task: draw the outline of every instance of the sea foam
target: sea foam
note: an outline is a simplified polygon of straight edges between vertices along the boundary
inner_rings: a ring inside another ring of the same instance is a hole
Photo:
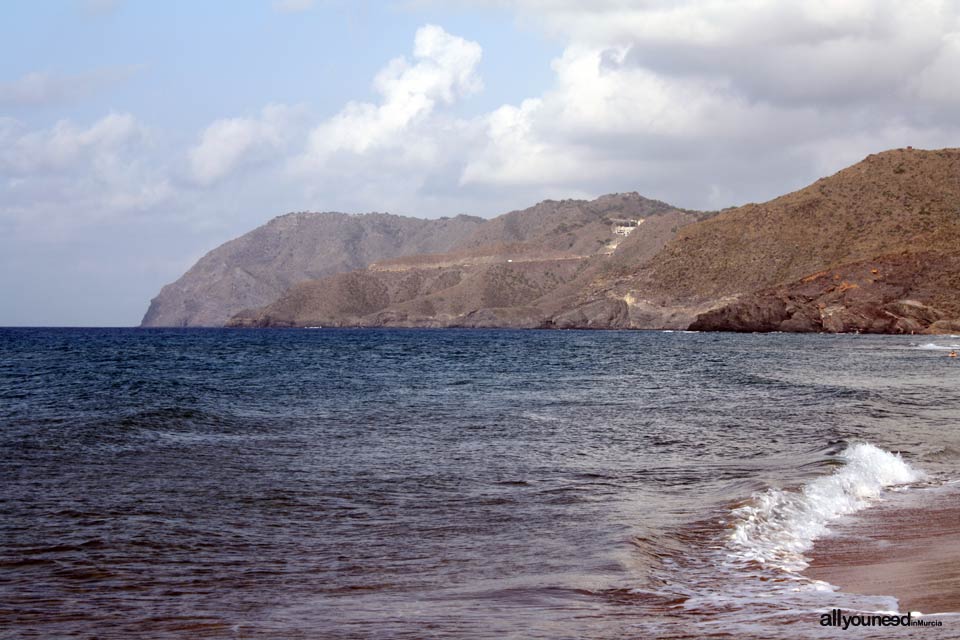
[[[925,343],[916,346],[915,348],[921,350],[946,350],[950,351],[960,349],[960,345],[956,344],[946,345],[941,345],[934,343]]]
[[[813,546],[814,541],[825,533],[831,522],[865,508],[888,487],[913,483],[923,478],[924,474],[908,465],[900,456],[867,443],[856,443],[848,446],[839,456],[846,463],[831,474],[814,479],[796,490],[769,489],[755,495],[750,503],[734,510],[734,525],[729,542],[731,559],[757,562],[790,571],[800,571],[809,564],[803,554]]]

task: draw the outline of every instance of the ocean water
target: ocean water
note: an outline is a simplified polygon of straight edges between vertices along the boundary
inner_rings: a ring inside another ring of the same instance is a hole
[[[819,614],[831,608],[872,611],[896,609],[891,598],[847,595],[801,575],[814,540],[878,501],[954,483],[960,475],[960,362],[944,354],[959,338],[659,332],[332,330],[108,330],[4,329],[0,342],[0,638],[466,638],[835,637],[839,632],[818,627]]]

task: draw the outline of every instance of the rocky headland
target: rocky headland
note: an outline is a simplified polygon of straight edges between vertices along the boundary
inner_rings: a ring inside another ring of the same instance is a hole
[[[926,151],[907,148],[879,153],[803,189],[766,202],[712,212],[688,211],[632,193],[607,195],[592,201],[549,201],[488,220],[464,216],[431,221],[382,215],[289,214],[213,251],[152,301],[143,326],[218,326],[253,327],[350,326],[683,329],[730,331],[930,333],[960,331],[960,149]]]

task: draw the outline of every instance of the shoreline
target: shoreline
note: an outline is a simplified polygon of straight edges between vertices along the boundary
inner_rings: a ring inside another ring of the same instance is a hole
[[[802,572],[808,578],[828,582],[843,592],[875,596],[891,596],[897,599],[900,613],[918,612],[928,615],[960,612],[960,487],[936,487],[907,490],[890,494],[880,503],[834,526],[831,534],[817,541],[810,553],[810,566]]]

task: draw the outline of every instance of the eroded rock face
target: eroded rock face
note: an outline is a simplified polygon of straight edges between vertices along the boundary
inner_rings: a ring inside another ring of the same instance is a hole
[[[960,246],[960,149],[931,150],[897,149],[869,156],[865,160],[799,190],[762,204],[751,204],[723,211],[706,221],[685,227],[650,263],[648,285],[673,298],[716,299],[725,295],[746,294],[797,280],[826,269],[899,254],[939,253],[952,255]]]
[[[554,317],[551,321],[551,326],[562,329],[580,328],[595,329],[599,328],[606,329],[629,328],[629,312],[627,304],[621,300],[606,299],[588,303]]]
[[[531,260],[527,261],[453,265],[437,268],[422,266],[405,270],[365,270],[302,283],[292,288],[271,305],[234,316],[228,326],[385,326],[410,327],[499,327],[532,328],[543,324],[548,314],[533,303],[575,277],[582,265],[576,260]]]
[[[787,301],[774,295],[753,297],[746,301],[736,303],[700,315],[690,326],[690,330],[709,331],[765,332],[785,330],[781,326],[794,318],[793,310],[788,310]],[[798,319],[791,327],[792,331],[802,332],[817,330]]]
[[[955,280],[960,271],[960,260],[957,256],[939,253],[907,253],[854,264],[816,273],[791,283],[749,294],[728,305],[700,314],[690,327],[694,330],[819,332],[842,333],[918,333],[943,331],[954,325],[951,319],[959,314]]]
[[[952,319],[939,320],[933,323],[926,329],[925,333],[932,334],[960,334],[960,318],[950,318]]]

